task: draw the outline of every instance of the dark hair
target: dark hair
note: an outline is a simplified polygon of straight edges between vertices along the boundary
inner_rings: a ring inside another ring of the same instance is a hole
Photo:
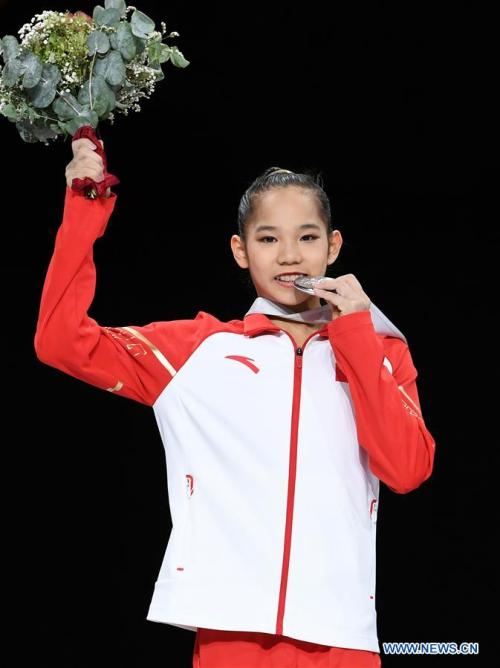
[[[244,193],[240,201],[237,218],[239,234],[244,242],[246,229],[248,222],[255,213],[255,206],[261,194],[272,189],[293,186],[309,190],[316,197],[321,217],[327,229],[327,235],[332,231],[331,210],[329,198],[323,188],[321,174],[313,175],[308,172],[302,173],[297,173],[278,167],[270,167],[257,177]]]

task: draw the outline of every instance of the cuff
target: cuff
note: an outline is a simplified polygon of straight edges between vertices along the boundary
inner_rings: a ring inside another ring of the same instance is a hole
[[[109,220],[114,210],[117,199],[117,195],[112,192],[108,198],[100,196],[95,199],[87,199],[82,191],[75,191],[73,188],[66,186],[63,217],[63,221],[64,227],[72,227],[75,225],[79,228],[83,227],[87,228],[86,233],[91,234],[95,240],[103,235]]]
[[[117,198],[117,194],[110,190],[109,198],[104,195],[100,196],[93,200],[86,198],[83,191],[78,191],[66,185],[65,200],[75,200],[79,201],[83,200],[84,203],[93,204],[96,202],[102,202],[105,204],[109,202],[114,202]]]

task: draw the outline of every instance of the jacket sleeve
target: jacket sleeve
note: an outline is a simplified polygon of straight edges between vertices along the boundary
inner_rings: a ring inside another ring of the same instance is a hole
[[[416,383],[417,374],[407,344],[399,338],[379,335],[374,328],[369,311],[361,311],[342,316],[328,323],[328,332],[337,363],[347,380],[353,402],[359,443],[367,453],[370,470],[394,492],[406,493],[416,488],[431,475],[434,461],[435,441],[426,426],[421,412]]]
[[[218,319],[200,311],[195,319],[155,322],[142,326],[100,326],[87,312],[94,298],[96,282],[96,270],[93,259],[93,244],[104,232],[118,197],[114,193],[108,198],[87,199],[67,186],[62,224],[57,231],[54,250],[44,282],[34,343],[37,358],[42,362],[96,387],[151,406],[185,361]]]

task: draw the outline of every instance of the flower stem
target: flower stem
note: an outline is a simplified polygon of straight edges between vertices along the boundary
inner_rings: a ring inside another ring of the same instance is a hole
[[[93,110],[92,97],[92,86],[91,82],[92,80],[92,76],[95,59],[97,54],[97,50],[96,50],[93,57],[90,69],[89,80],[89,91],[90,109]]]
[[[67,104],[73,109],[78,116],[80,115],[80,113],[71,103],[66,97],[65,94],[61,93],[60,92],[56,90],[56,94],[63,98],[66,103]]]

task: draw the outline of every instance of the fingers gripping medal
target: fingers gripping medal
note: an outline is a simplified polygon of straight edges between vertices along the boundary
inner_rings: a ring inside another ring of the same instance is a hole
[[[293,283],[296,289],[297,289],[305,293],[315,295],[314,288],[318,282],[328,277],[319,275],[321,276],[300,276],[294,279]],[[334,288],[331,292],[337,292]]]

